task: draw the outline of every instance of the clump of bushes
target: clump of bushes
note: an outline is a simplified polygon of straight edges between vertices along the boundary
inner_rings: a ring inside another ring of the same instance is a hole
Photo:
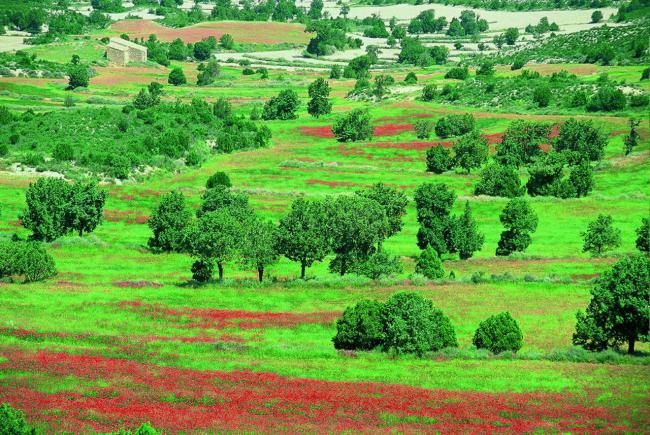
[[[452,136],[459,136],[471,132],[475,127],[475,121],[473,115],[469,114],[457,115],[452,114],[439,119],[436,124],[435,129],[436,135],[442,138],[446,138]]]
[[[25,283],[39,281],[55,276],[57,272],[53,258],[45,249],[41,243],[35,242],[7,241],[9,242],[0,242],[0,278],[5,277],[22,276]]]
[[[507,312],[502,312],[487,319],[481,322],[473,337],[473,344],[479,349],[486,349],[496,354],[507,351],[517,352],[523,346],[523,335],[515,319]]]
[[[25,419],[24,413],[21,411],[13,408],[10,403],[5,402],[0,405],[0,433],[14,435],[33,434],[36,432],[29,427]]]
[[[351,350],[370,350],[379,347],[385,352],[391,352],[396,354],[411,353],[421,356],[430,351],[435,351],[448,347],[457,347],[457,342],[454,329],[448,317],[443,314],[441,310],[434,308],[432,302],[415,293],[402,292],[394,295],[385,303],[373,301],[363,301],[353,307],[347,308],[342,316],[337,322],[337,333],[333,340],[335,348]]]

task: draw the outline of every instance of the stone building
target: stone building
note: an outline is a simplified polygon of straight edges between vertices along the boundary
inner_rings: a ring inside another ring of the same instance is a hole
[[[107,50],[107,59],[112,63],[123,66],[128,64],[130,62],[147,62],[147,48],[121,38],[111,38]]]

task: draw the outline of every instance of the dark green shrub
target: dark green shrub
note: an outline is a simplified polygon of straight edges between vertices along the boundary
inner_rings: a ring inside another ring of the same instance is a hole
[[[507,256],[514,252],[524,252],[531,242],[530,234],[536,231],[538,223],[538,218],[535,212],[524,198],[512,198],[506,205],[500,215],[500,220],[505,229],[501,234],[496,253],[499,256]]]
[[[417,84],[418,80],[416,74],[412,71],[408,73],[404,79],[404,83],[408,85],[413,85]]]
[[[431,121],[427,120],[418,120],[414,125],[414,130],[418,139],[429,139],[430,135],[433,130],[433,125]]]
[[[168,79],[168,83],[172,85],[177,86],[182,85],[187,83],[187,80],[181,67],[175,67],[169,74]]]
[[[440,174],[449,170],[453,167],[453,159],[450,150],[440,145],[436,145],[436,146],[429,148],[426,153],[426,160],[427,172],[432,172],[438,174]]]
[[[399,256],[393,256],[382,250],[382,251],[374,253],[364,260],[353,265],[352,272],[367,277],[371,279],[376,280],[384,276],[391,276],[403,272],[403,270]]]
[[[42,244],[35,242],[0,242],[0,277],[5,276],[22,276],[25,283],[39,281],[55,276],[57,272],[54,261],[50,254],[46,251]]]
[[[352,307],[346,308],[342,316],[336,321],[337,332],[333,340],[335,349],[356,350],[371,350],[383,343],[384,338],[381,311],[383,304],[376,301],[364,300]]]
[[[634,95],[630,96],[630,106],[633,107],[645,107],[649,105],[650,103],[650,99],[648,95],[642,94],[644,95]]]
[[[546,85],[540,85],[534,90],[533,97],[533,101],[538,107],[542,108],[547,107],[550,103],[552,94],[550,88]]]
[[[147,223],[152,232],[152,236],[148,241],[148,246],[156,251],[171,252],[181,252],[184,247],[185,232],[191,221],[192,213],[186,204],[183,194],[177,191],[171,191],[162,197],[160,202],[150,217]]]
[[[511,66],[511,70],[518,70],[524,67],[522,66],[525,66],[526,62],[526,61],[524,58],[516,58],[512,64]]]
[[[636,247],[639,251],[647,254],[650,253],[650,219],[646,217],[642,219],[640,227],[636,229],[636,233],[637,237],[635,243]]]
[[[581,233],[584,243],[583,248],[583,252],[589,252],[594,257],[600,256],[604,252],[619,247],[621,243],[621,231],[613,226],[613,218],[609,215],[599,214],[595,220],[589,223],[586,231]]]
[[[606,85],[599,88],[596,94],[591,97],[586,105],[587,111],[608,111],[621,110],[625,108],[627,102],[625,96],[622,91],[612,86]]]
[[[439,279],[444,277],[445,273],[442,263],[438,254],[434,249],[429,246],[422,251],[416,262],[415,272],[420,274],[430,279]]]
[[[25,420],[23,412],[12,407],[10,403],[5,403],[0,404],[0,432],[4,435],[26,435],[35,433],[34,429],[30,429]]]
[[[404,353],[414,353],[421,356],[430,351],[436,351],[448,347],[457,347],[455,331],[448,317],[443,314],[441,310],[434,308],[432,302],[416,293],[401,292],[394,295],[381,307],[381,314],[384,336],[383,349],[397,354]]]
[[[592,298],[587,307],[585,312],[579,311],[576,316],[576,331],[573,336],[573,344],[581,346],[588,350],[598,351],[610,348],[616,349],[625,343],[629,354],[634,354],[636,341],[648,342],[650,321],[648,306],[650,298],[650,258],[643,254],[624,258],[613,265],[612,269],[603,274],[591,291]]]
[[[212,263],[204,261],[195,261],[192,265],[191,270],[193,279],[198,282],[205,282],[209,281],[212,277],[214,269],[214,265]]]
[[[226,173],[222,171],[218,171],[209,177],[206,183],[206,188],[209,189],[219,186],[232,187],[231,181],[229,177]]]
[[[446,138],[452,136],[459,136],[471,132],[475,127],[475,122],[474,117],[468,113],[461,115],[455,115],[453,114],[439,119],[436,123],[435,129],[436,135],[442,138]]]
[[[642,71],[641,79],[639,80],[646,80],[650,79],[650,67],[646,68]]]
[[[463,67],[457,66],[459,67],[454,67],[447,71],[444,77],[444,78],[449,79],[465,80],[469,75],[469,71],[467,67]]]
[[[481,177],[475,188],[474,195],[481,195],[505,197],[510,198],[523,195],[525,190],[521,185],[519,175],[515,167],[494,163],[487,166],[481,173]]]
[[[422,100],[427,101],[432,101],[435,99],[436,93],[436,85],[434,84],[426,84],[422,90]]]
[[[370,116],[367,110],[361,109],[355,109],[338,119],[333,125],[332,130],[335,136],[339,142],[366,140],[370,139],[374,135],[374,131],[371,122]]]
[[[297,119],[296,111],[299,105],[299,101],[297,93],[294,90],[288,89],[282,91],[276,96],[268,100],[264,105],[262,116],[262,119],[267,120],[273,120],[277,119],[282,120]]]
[[[53,154],[53,159],[60,161],[70,161],[74,159],[74,151],[71,145],[67,142],[63,142],[56,145]]]
[[[486,349],[496,354],[506,351],[516,352],[523,346],[523,335],[515,319],[507,312],[503,312],[492,316],[481,322],[473,337],[473,344],[480,349]]]

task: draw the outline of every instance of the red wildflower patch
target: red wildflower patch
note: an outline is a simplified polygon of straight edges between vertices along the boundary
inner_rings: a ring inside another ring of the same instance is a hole
[[[384,142],[372,143],[366,144],[367,147],[380,148],[386,148],[408,150],[426,150],[434,146],[438,146],[439,145],[449,149],[453,145],[453,141],[412,141],[410,142]]]
[[[131,210],[127,210],[123,211],[110,209],[104,209],[103,214],[105,220],[112,222],[124,222],[132,224],[134,223],[139,224],[145,224],[148,220],[148,216],[143,215],[136,211]]]
[[[570,394],[460,392],[371,383],[337,382],[288,378],[271,373],[243,371],[206,371],[150,365],[121,359],[40,351],[35,354],[9,350],[1,353],[8,359],[0,365],[0,370],[11,372],[36,372],[62,378],[70,376],[83,380],[106,382],[108,387],[89,386],[82,392],[45,393],[31,387],[24,377],[6,377],[0,391],[0,398],[23,410],[31,421],[45,421],[55,431],[114,431],[121,427],[134,427],[147,420],[157,428],[172,432],[204,430],[274,432],[280,430],[292,432],[423,432],[468,433],[506,431],[514,433],[564,431],[617,431],[627,429],[613,425],[612,417],[605,408],[586,406],[582,399]]]
[[[175,341],[187,343],[205,343],[232,342],[243,343],[247,340],[231,335],[222,335],[218,337],[210,337],[202,335],[196,336],[173,336],[139,335],[113,336],[105,335],[77,334],[62,332],[49,332],[37,331],[20,328],[1,327],[0,330],[0,335],[16,337],[23,340],[36,342],[48,340],[61,341],[66,341],[70,340],[79,341],[92,341],[90,342],[112,345],[119,343],[135,343],[165,341]]]
[[[374,135],[379,137],[386,136],[390,136],[397,135],[403,132],[408,131],[413,131],[413,124],[383,124],[385,125],[374,126]]]
[[[376,122],[382,122],[393,121],[391,122],[400,121],[406,121],[415,118],[417,119],[433,117],[433,114],[427,113],[415,113],[411,114],[392,116],[388,116],[380,117],[375,119]]]
[[[403,132],[413,130],[413,124],[383,124],[385,125],[374,126],[374,135],[379,137],[384,136],[390,136],[397,135]],[[300,127],[299,130],[303,135],[325,138],[334,138],[334,135],[332,131],[332,126],[313,127]]]
[[[358,183],[338,181],[331,181],[315,179],[307,179],[306,182],[307,184],[316,185],[322,185],[332,187],[348,187],[359,186],[359,184]]]
[[[324,138],[334,138],[334,135],[332,131],[332,126],[328,126],[316,127],[300,127],[300,131],[303,135],[319,137]]]
[[[293,313],[289,312],[259,312],[239,310],[230,310],[206,308],[193,308],[189,307],[171,308],[156,304],[146,304],[139,301],[121,301],[118,306],[145,314],[155,318],[161,318],[177,323],[182,322],[184,327],[195,328],[208,328],[221,329],[229,327],[235,327],[241,329],[248,329],[272,327],[281,327],[286,328],[308,323],[323,324],[332,323],[341,313],[336,311],[328,312]]]
[[[589,280],[600,277],[600,273],[593,273],[589,274],[572,274],[570,278],[574,281],[585,280]]]
[[[118,281],[113,283],[114,286],[122,288],[140,288],[149,287],[158,288],[163,287],[163,284],[151,281],[142,280],[144,281]]]

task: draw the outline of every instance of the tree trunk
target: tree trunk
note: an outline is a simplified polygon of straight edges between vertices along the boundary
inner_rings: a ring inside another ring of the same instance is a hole
[[[83,237],[83,229],[79,229],[78,233],[79,237]]]
[[[259,282],[263,282],[263,279],[264,269],[265,268],[261,267],[257,269],[258,273],[258,276]]]
[[[303,261],[301,263],[301,273],[300,278],[304,280],[305,279],[306,267],[306,263],[307,262]]]
[[[635,350],[635,341],[636,341],[635,337],[630,337],[632,338],[628,338],[628,354],[633,354]]]
[[[346,260],[344,256],[341,260],[340,272],[340,276],[344,276],[347,270]]]
[[[222,262],[218,262],[217,264],[218,268],[218,273],[219,279],[218,277],[219,282],[223,282],[223,274],[224,276],[223,264]]]

